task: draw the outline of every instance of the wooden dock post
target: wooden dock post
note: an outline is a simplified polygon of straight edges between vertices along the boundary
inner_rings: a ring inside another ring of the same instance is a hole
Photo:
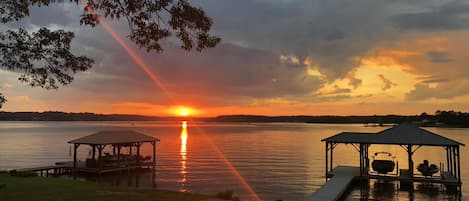
[[[73,179],[76,179],[77,169],[77,150],[80,145],[75,143],[74,145],[74,149],[73,164],[73,169],[72,171],[73,175]]]
[[[456,151],[458,158],[458,176],[459,188],[461,188],[461,182],[462,184],[461,179],[461,156],[459,151],[459,147],[457,147]]]
[[[153,156],[152,173],[152,184],[155,189],[156,187],[156,180],[155,182],[156,176],[155,170],[156,166],[156,141],[154,141],[151,143],[153,147]]]
[[[333,169],[333,153],[334,145],[335,144],[331,143],[330,150],[330,168],[329,166],[331,173]]]
[[[328,166],[328,152],[329,142],[326,142],[325,145],[325,177],[327,182],[328,178],[328,171],[329,173]]]
[[[139,143],[136,144],[137,150],[137,157],[136,162],[138,167],[140,164],[140,148],[141,144]]]
[[[408,158],[409,178],[412,179],[414,174],[413,172],[414,168],[412,156],[413,154],[412,149],[412,145],[407,145]]]

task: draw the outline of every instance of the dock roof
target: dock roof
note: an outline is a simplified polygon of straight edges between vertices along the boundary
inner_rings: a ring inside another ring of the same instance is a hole
[[[333,136],[323,139],[322,141],[332,142],[339,143],[351,143],[374,144],[383,144],[406,145],[416,145],[439,146],[464,146],[464,144],[429,131],[418,127],[408,123],[403,123],[377,133],[369,133],[347,132],[343,132]]]
[[[69,141],[68,143],[79,144],[101,145],[112,144],[127,144],[143,142],[149,142],[160,141],[156,138],[151,136],[146,135],[142,133],[130,130],[117,130],[115,131],[102,131],[86,136]]]

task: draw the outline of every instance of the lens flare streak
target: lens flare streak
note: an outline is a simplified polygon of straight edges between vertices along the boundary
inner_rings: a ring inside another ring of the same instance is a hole
[[[204,130],[197,126],[196,127],[200,134],[202,134],[215,151],[218,156],[222,159],[225,164],[231,171],[234,175],[241,183],[246,190],[253,196],[255,201],[261,201],[260,197],[257,194],[244,178],[239,172],[222,152],[219,148],[211,139],[205,132]]]
[[[142,58],[138,56],[136,52],[131,48],[119,34],[115,32],[109,24],[105,21],[101,19],[99,21],[102,26],[115,40],[127,53],[134,61],[149,77],[162,91],[171,101],[175,102],[174,98],[172,96],[169,92],[169,91],[160,79],[153,72],[143,60]]]
[[[126,44],[125,40],[117,33],[113,29],[105,20],[101,19],[99,21],[105,31],[109,33],[113,38],[126,52],[134,61],[150,78],[162,91],[173,103],[176,103],[175,99],[170,95],[169,91],[157,76],[153,72],[143,60],[130,46]],[[217,154],[223,161],[241,183],[248,192],[253,195],[256,201],[262,201],[257,194],[242,176],[232,164],[221,151],[216,144],[213,143],[209,137],[200,127],[196,126],[197,130],[206,137],[206,138],[209,143],[213,148]],[[181,142],[184,140],[181,136]],[[187,137],[184,142],[187,143]],[[182,146],[181,149],[182,152]],[[185,167],[185,161],[184,164]]]

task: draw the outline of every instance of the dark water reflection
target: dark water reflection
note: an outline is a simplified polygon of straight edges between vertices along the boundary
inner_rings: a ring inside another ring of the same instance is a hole
[[[128,172],[126,171],[110,174],[104,174],[100,176],[92,175],[80,175],[76,180],[91,181],[103,183],[109,184],[115,186],[129,187],[146,188],[158,188],[157,184],[153,182],[152,175],[153,177],[151,170],[141,170],[137,172],[133,171]],[[60,178],[69,179],[74,179],[70,176],[64,175]],[[156,178],[155,181],[156,183]]]
[[[406,186],[400,186],[399,182],[389,181],[370,180],[368,181],[355,182],[352,189],[348,193],[343,199],[345,201],[392,201],[398,201],[407,200],[411,201],[424,200],[433,200],[438,201],[442,200],[453,201],[457,201],[461,200],[461,194],[457,193],[447,193],[444,191],[444,187],[438,184],[434,184],[426,183],[427,184],[418,183],[414,184],[413,188]]]
[[[247,188],[246,183],[263,200],[303,200],[310,195],[324,183],[324,145],[320,140],[331,135],[344,131],[365,132],[375,132],[384,129],[377,127],[365,127],[358,125],[275,123],[250,124],[244,123],[225,124],[188,122],[164,122],[0,122],[0,169],[9,169],[49,165],[59,161],[68,161],[72,159],[67,141],[102,130],[130,129],[145,133],[161,139],[157,146],[156,188],[210,194],[231,189],[244,200],[253,200],[253,196]],[[436,189],[416,185],[413,192],[400,189],[396,183],[382,184],[371,181],[368,188],[355,187],[345,199],[350,200],[457,200],[457,199]],[[123,186],[152,187],[152,173],[147,171],[136,174],[124,172],[120,175],[86,179]],[[338,146],[335,150],[334,164],[358,166],[358,154],[352,146]],[[415,155],[416,162],[428,159],[433,163],[445,162],[445,152],[439,149],[429,148],[421,148]],[[433,131],[469,145],[469,129],[453,129],[429,128]],[[464,146],[461,151],[462,155],[463,200],[469,200],[469,153]],[[406,167],[405,153],[400,147],[386,146],[374,146],[372,151],[390,151],[397,157],[400,166]],[[84,160],[89,154],[89,149],[80,147],[79,159]],[[141,151],[143,155],[151,155],[151,145],[144,145]],[[231,164],[234,169],[228,167],[225,159]]]

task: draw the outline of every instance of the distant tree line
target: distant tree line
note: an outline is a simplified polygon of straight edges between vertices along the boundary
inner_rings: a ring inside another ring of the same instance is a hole
[[[449,125],[453,125],[460,126],[469,127],[469,113],[452,111],[443,111],[437,110],[434,116],[435,120],[435,121]]]
[[[270,116],[248,115],[223,115],[223,116],[214,117],[213,121],[226,122],[291,122],[314,123],[361,123],[390,124],[413,121],[420,119],[418,115],[412,116],[388,115],[357,116],[335,116],[331,115],[321,116]]]
[[[469,127],[469,113],[452,111],[442,111],[438,110],[433,114],[422,113],[419,115],[382,115],[360,116],[308,116],[304,115],[294,116],[274,116],[252,115],[224,115],[211,118],[194,118],[172,117],[149,116],[139,115],[115,114],[76,113],[54,112],[56,111],[42,112],[0,112],[0,121],[170,121],[175,120],[177,121],[191,119],[189,120],[216,122],[284,122],[311,123],[339,123],[343,124],[352,123],[359,123],[372,125],[397,124],[407,122],[415,124],[419,126],[463,127]]]
[[[423,113],[419,115],[382,115],[360,116],[333,116],[329,115],[323,116],[272,116],[250,115],[227,115],[219,116],[209,120],[211,121],[226,122],[292,122],[315,123],[357,123],[381,125],[388,124],[397,124],[405,122],[412,123],[421,126],[430,126],[453,127],[469,127],[469,113],[450,111],[441,111],[439,110],[432,114]]]
[[[134,115],[116,114],[106,114],[84,113],[69,113],[61,112],[50,111],[46,112],[0,112],[0,121],[153,121],[166,120],[167,118],[158,117],[152,116]]]

